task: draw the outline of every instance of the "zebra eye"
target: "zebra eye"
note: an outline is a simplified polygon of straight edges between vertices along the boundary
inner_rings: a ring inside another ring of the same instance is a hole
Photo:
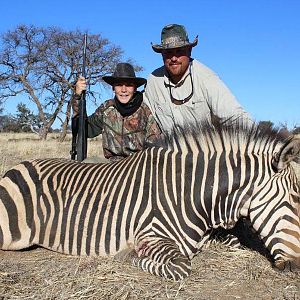
[[[275,153],[271,160],[271,166],[274,172],[278,172],[278,164],[279,162],[278,153]]]

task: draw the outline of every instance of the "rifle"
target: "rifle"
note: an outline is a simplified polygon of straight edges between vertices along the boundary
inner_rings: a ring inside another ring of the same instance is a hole
[[[75,160],[77,154],[77,161],[82,161],[86,158],[87,154],[87,129],[86,116],[87,118],[86,109],[86,91],[82,91],[81,98],[79,105],[79,116],[72,119],[72,149],[70,153],[71,155],[71,159]],[[82,72],[82,76],[86,79],[86,56],[87,38],[87,34],[84,35],[83,59]]]

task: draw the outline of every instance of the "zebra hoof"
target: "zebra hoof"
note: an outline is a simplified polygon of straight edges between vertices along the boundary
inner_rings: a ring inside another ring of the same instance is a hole
[[[287,261],[280,259],[276,261],[275,260],[274,266],[277,270],[285,272],[299,272],[300,270],[300,259],[298,258],[295,260],[289,260]]]

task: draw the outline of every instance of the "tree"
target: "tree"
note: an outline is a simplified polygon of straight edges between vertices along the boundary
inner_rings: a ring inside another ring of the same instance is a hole
[[[10,117],[6,115],[3,115],[4,109],[3,107],[0,107],[0,132],[6,131],[5,130],[5,129],[8,123],[9,124],[10,122]]]
[[[15,119],[15,121],[20,131],[24,132],[28,132],[30,131],[36,133],[40,135],[40,131],[43,127],[42,126],[44,122],[43,122],[39,119],[39,115],[35,115],[25,104],[21,103],[20,102],[17,106],[17,111]],[[47,122],[51,118],[51,114],[45,113],[45,118]]]
[[[20,132],[19,128],[18,128],[16,123],[15,121],[11,115],[5,115],[0,117],[0,132]]]
[[[20,102],[17,106],[17,112],[16,117],[15,119],[17,124],[21,131],[28,132],[31,130],[31,126],[33,129],[33,123],[35,122],[36,116],[27,108],[25,104],[21,103]]]
[[[20,95],[27,96],[29,100],[34,104],[41,126],[39,133],[40,137],[45,139],[49,130],[59,115],[64,128],[67,128],[70,117],[70,106],[68,103],[72,93],[74,84],[81,72],[82,66],[82,49],[84,33],[79,30],[73,31],[65,31],[57,27],[49,27],[45,28],[23,25],[19,25],[15,30],[9,31],[3,34],[0,52],[0,102],[15,96]],[[108,87],[101,80],[102,76],[112,73],[117,63],[121,60],[123,52],[120,47],[110,43],[108,39],[102,38],[100,34],[89,34],[88,38],[87,57],[86,62],[87,66],[87,77],[90,87],[99,82],[105,87]],[[90,93],[91,97],[95,101],[96,93]],[[135,66],[136,71],[142,70],[140,66]]]

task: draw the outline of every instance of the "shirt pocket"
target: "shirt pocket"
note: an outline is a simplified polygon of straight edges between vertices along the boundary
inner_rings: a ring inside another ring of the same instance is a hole
[[[190,113],[196,117],[199,122],[200,120],[200,122],[205,119],[210,119],[210,109],[209,102],[203,97],[200,96],[200,97],[195,98],[190,101],[191,102],[188,108]]]
[[[202,107],[202,108],[206,106],[206,102],[203,98],[197,97],[193,97],[190,101],[185,104],[187,107],[193,110],[197,109],[201,107]]]

